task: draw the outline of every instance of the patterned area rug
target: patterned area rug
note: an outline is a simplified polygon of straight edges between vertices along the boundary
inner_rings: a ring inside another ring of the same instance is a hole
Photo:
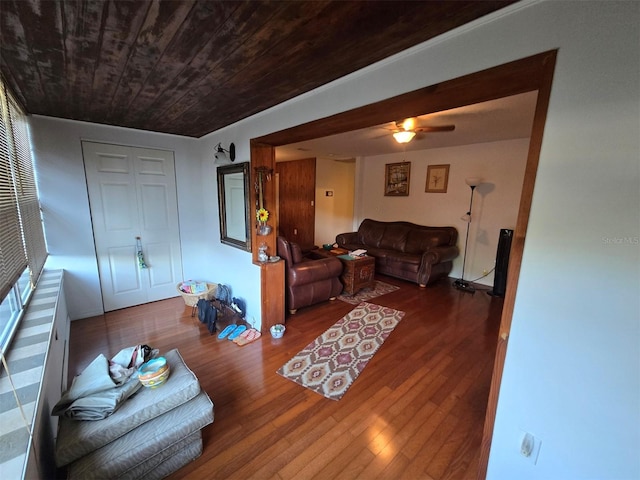
[[[394,291],[399,289],[399,287],[376,280],[374,288],[366,288],[359,291],[353,296],[344,293],[336,297],[340,300],[354,305],[358,305],[371,299]]]
[[[405,312],[369,303],[363,302],[346,315],[302,350],[278,370],[277,373],[332,400],[340,400],[373,356],[403,317]]]

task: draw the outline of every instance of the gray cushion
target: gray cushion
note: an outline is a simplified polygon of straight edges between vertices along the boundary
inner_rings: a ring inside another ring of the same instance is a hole
[[[213,422],[213,405],[206,393],[202,391],[199,395],[186,403],[155,418],[139,426],[127,434],[75,461],[68,466],[68,476],[70,480],[75,479],[82,480],[119,478],[128,472],[138,467],[174,444],[197,432],[205,426]]]
[[[177,471],[181,468],[197,458],[202,454],[203,449],[202,440],[197,441],[193,441],[182,446],[182,448],[146,474],[142,477],[131,477],[137,480],[159,480],[164,478]]]
[[[197,432],[182,439],[141,463],[120,476],[118,480],[137,480],[141,478],[163,478],[169,473],[159,476],[159,469],[165,470],[166,466],[179,464],[176,468],[171,470],[171,473],[199,456],[202,451],[202,434],[200,429]],[[176,458],[182,458],[181,453],[187,450],[191,452],[186,463],[180,462],[176,462]]]
[[[126,400],[114,414],[102,420],[94,421],[78,421],[60,417],[59,432],[56,444],[56,464],[61,467],[109,443],[146,422],[173,409],[195,397],[200,391],[200,385],[195,375],[185,364],[178,350],[174,349],[164,355],[171,369],[169,377],[165,384],[154,389],[142,388],[133,396]]]

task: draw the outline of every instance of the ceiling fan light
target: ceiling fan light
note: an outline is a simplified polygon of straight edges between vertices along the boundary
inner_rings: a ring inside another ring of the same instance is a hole
[[[406,131],[414,130],[416,127],[416,119],[412,117],[404,120],[402,124],[402,128]]]
[[[410,131],[397,131],[399,132],[394,132],[393,135],[394,139],[399,143],[407,143],[411,141],[417,133]]]

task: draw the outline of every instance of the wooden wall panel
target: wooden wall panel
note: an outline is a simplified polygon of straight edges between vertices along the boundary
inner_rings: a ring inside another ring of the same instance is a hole
[[[269,235],[258,235],[256,217],[251,217],[252,254],[253,262],[261,267],[261,315],[262,331],[267,333],[270,326],[279,323],[284,323],[285,319],[284,282],[284,260],[273,263],[260,263],[257,258],[259,246],[263,243],[267,245],[267,253],[271,256],[276,255],[276,234],[278,223],[278,215],[275,206],[276,197],[274,172],[275,162],[275,153],[272,146],[251,141],[251,150],[250,184],[253,188],[249,199],[251,203],[250,212],[255,213],[258,207],[256,190],[255,186],[258,179],[258,170],[262,169],[266,174],[270,174],[271,179],[263,182],[263,205],[270,213],[268,222],[273,228]]]
[[[276,255],[276,232],[279,221],[276,206],[275,180],[273,172],[275,164],[275,156],[274,149],[268,145],[262,145],[252,142],[251,149],[251,159],[250,178],[251,192],[249,200],[251,203],[250,211],[251,217],[252,249],[253,261],[258,263],[257,255],[259,246],[263,243],[267,245],[267,253],[271,256]],[[268,224],[272,226],[272,230],[270,234],[266,235],[258,235],[255,213],[259,207],[257,199],[257,193],[258,169],[263,169],[270,174],[271,179],[263,181],[263,206],[269,213],[269,217]]]
[[[315,193],[316,161],[315,157],[294,161],[280,162],[276,164],[276,171],[279,176],[279,222],[278,234],[284,236],[289,240],[299,244],[303,250],[309,249],[314,245],[315,233]]]
[[[272,325],[285,323],[285,306],[284,287],[285,263],[283,259],[278,262],[272,263],[266,263],[261,266],[261,298],[262,322],[261,331],[269,334],[269,330]]]

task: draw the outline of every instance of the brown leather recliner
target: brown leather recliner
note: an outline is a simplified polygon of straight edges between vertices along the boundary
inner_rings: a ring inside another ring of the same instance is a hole
[[[339,279],[343,269],[341,261],[335,258],[308,259],[303,257],[300,247],[280,236],[277,239],[277,253],[285,262],[285,287],[287,308],[291,314],[295,314],[298,308],[312,305],[323,301],[332,300],[342,292],[343,286]]]

